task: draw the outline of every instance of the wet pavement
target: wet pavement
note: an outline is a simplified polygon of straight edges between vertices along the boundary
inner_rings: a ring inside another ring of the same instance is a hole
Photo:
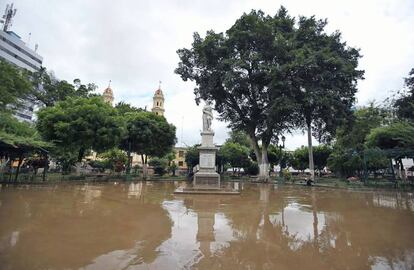
[[[0,190],[0,269],[97,269],[101,270],[118,269],[307,269],[414,269],[414,193],[384,191],[364,192],[330,189],[269,185],[232,183],[233,187],[241,189],[241,196],[207,195],[173,195],[174,190],[181,184],[177,182],[140,182],[132,183],[84,184],[80,185],[64,184],[53,186],[2,186]]]

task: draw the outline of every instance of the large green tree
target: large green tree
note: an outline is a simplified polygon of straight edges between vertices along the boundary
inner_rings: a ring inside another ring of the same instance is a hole
[[[308,18],[304,17],[300,17],[298,23],[298,28],[295,34],[294,42],[295,46],[295,57],[293,62],[295,74],[293,80],[293,84],[297,101],[297,107],[299,114],[299,126],[307,130],[308,139],[309,161],[309,165],[312,179],[314,179],[314,163],[312,143],[312,135],[316,135],[317,139],[320,141],[328,140],[334,134],[337,127],[352,115],[351,109],[354,103],[357,90],[357,81],[363,78],[363,71],[357,69],[358,61],[361,56],[358,50],[348,46],[343,42],[339,31],[332,33],[326,33],[325,28],[327,24],[327,20],[318,20],[313,16]]]
[[[366,138],[374,128],[390,124],[390,112],[386,109],[376,106],[373,102],[367,106],[356,109],[353,113],[352,121],[346,123],[337,129],[335,143],[331,154],[328,160],[328,167],[333,171],[342,176],[354,176],[360,173],[364,166],[364,156],[366,151],[369,151],[369,158],[365,158],[367,165],[372,171],[376,168],[380,168],[379,164],[383,164],[383,160],[380,156],[374,157],[375,150],[371,150],[366,145]]]
[[[268,176],[269,164],[267,150],[272,139],[291,127],[294,107],[290,90],[291,84],[289,77],[293,74],[291,67],[292,61],[293,38],[295,34],[295,20],[288,15],[286,10],[282,7],[275,16],[265,16],[262,11],[253,11],[248,14],[243,14],[225,34],[208,31],[204,39],[198,33],[194,33],[194,41],[191,49],[181,49],[177,51],[181,61],[176,71],[184,81],[190,80],[195,81],[197,86],[194,90],[197,103],[204,100],[213,104],[214,108],[219,114],[220,119],[228,121],[230,128],[243,131],[249,136],[260,167],[260,177],[267,180]]]
[[[376,147],[386,151],[387,157],[395,159],[397,164],[399,168],[401,178],[405,180],[405,173],[403,164],[402,159],[407,157],[410,158],[414,158],[414,124],[410,122],[405,121],[403,122],[396,122],[391,124],[387,126],[379,127],[372,129],[370,133],[366,139],[366,147]]]
[[[378,147],[385,150],[392,149],[414,149],[414,124],[407,122],[396,122],[387,126],[379,127],[372,129],[366,139],[366,146],[371,147]]]
[[[91,98],[68,98],[63,101],[58,101],[54,107],[45,107],[38,112],[37,128],[45,140],[53,142],[57,146],[65,149],[69,149],[78,153],[77,161],[80,162],[88,149],[98,152],[102,152],[111,149],[117,145],[123,135],[125,130],[123,120],[118,115],[115,109],[105,102],[99,97]]]
[[[62,101],[69,97],[88,97],[97,87],[94,83],[82,84],[81,79],[75,79],[72,84],[64,80],[60,80],[55,77],[53,73],[47,71],[46,68],[41,68],[40,70],[32,74],[32,80],[36,90],[32,92],[35,98],[41,105],[49,107],[55,105],[58,101]]]
[[[232,168],[233,168],[233,172],[234,172],[236,168],[240,168],[247,167],[250,163],[251,162],[249,158],[249,148],[240,144],[229,141],[227,141],[220,149],[220,150],[224,163],[229,163]]]
[[[164,117],[148,112],[143,111],[139,112],[135,111],[136,112],[129,112],[124,114],[123,118],[125,119],[126,127],[126,132],[121,142],[121,149],[122,149],[128,152],[129,159],[131,163],[130,153],[134,152],[142,156],[142,162],[146,167],[147,161],[147,157],[163,157],[171,151],[176,142],[176,129],[174,125],[168,123]],[[128,167],[128,172],[129,170],[130,164]]]
[[[293,157],[291,163],[292,167],[297,170],[303,171],[308,168],[309,162],[308,150],[307,147],[303,146],[301,147],[296,149],[293,153]]]
[[[199,164],[199,152],[198,147],[201,145],[195,145],[193,146],[188,148],[188,149],[185,156],[185,161],[187,165],[188,171],[190,173],[194,167],[198,164]]]
[[[32,94],[33,87],[31,83],[28,78],[28,73],[22,69],[20,69],[0,59],[0,111],[12,110],[22,104],[21,103],[22,99],[26,98]]]
[[[405,119],[414,122],[414,68],[409,72],[409,76],[405,79],[405,88],[402,92],[400,97],[395,100],[394,105],[396,112],[397,117],[400,119]]]

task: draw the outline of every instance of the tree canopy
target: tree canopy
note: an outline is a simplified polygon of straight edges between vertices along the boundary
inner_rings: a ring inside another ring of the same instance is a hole
[[[163,157],[171,151],[176,142],[176,129],[174,125],[168,123],[164,117],[154,114],[154,113],[142,111],[143,112],[131,112],[124,115],[126,126],[126,132],[121,142],[121,149],[128,151],[130,148],[132,152],[142,155],[157,157]]]
[[[325,34],[326,21],[311,18],[300,17],[297,25],[294,18],[290,17],[285,8],[281,7],[274,17],[267,16],[261,11],[252,11],[248,14],[243,14],[230,29],[223,33],[208,31],[204,39],[196,32],[191,49],[181,49],[177,51],[180,61],[176,72],[185,81],[190,80],[195,82],[197,86],[194,90],[197,104],[202,100],[212,103],[220,118],[228,122],[231,128],[243,131],[249,136],[259,164],[261,176],[267,178],[268,164],[268,147],[272,140],[291,129],[305,126],[310,130],[312,124],[322,140],[322,135],[333,132],[337,123],[348,114],[354,100],[357,79],[362,78],[363,72],[356,69],[360,55],[358,50],[349,47],[343,42],[338,31],[332,34]]]
[[[22,69],[20,69],[0,59],[0,111],[12,110],[20,105],[23,98],[29,97],[32,94],[33,90],[31,82],[28,79],[28,72]]]
[[[89,149],[100,152],[110,149],[116,146],[122,137],[125,131],[123,120],[119,117],[115,109],[106,103],[99,97],[91,98],[68,98],[63,101],[59,101],[52,107],[45,107],[38,112],[37,128],[44,139],[54,142],[56,146],[67,149],[69,148],[78,152],[78,161],[81,161],[84,156],[85,152]]]
[[[50,143],[43,141],[38,133],[35,128],[28,123],[24,122],[20,122],[15,119],[10,113],[4,112],[0,112],[0,149],[5,147],[10,148],[9,151],[14,149],[17,151],[22,152],[35,149],[45,148],[49,148],[52,146]]]
[[[249,148],[240,144],[227,141],[220,149],[221,154],[224,162],[229,164],[234,168],[241,168],[246,167],[250,164],[249,153]]]
[[[32,80],[36,90],[32,93],[39,104],[49,107],[55,105],[58,101],[62,101],[69,97],[81,97],[86,98],[98,87],[92,83],[86,84],[82,84],[81,79],[75,79],[72,84],[64,80],[60,80],[55,77],[53,73],[49,72],[43,67],[38,71],[32,74]]]
[[[402,92],[401,96],[397,99],[395,100],[394,105],[394,106],[396,110],[396,114],[399,119],[405,119],[414,122],[414,67],[409,73],[409,77],[405,78],[405,91]]]
[[[372,129],[366,139],[366,146],[371,147],[378,147],[382,149],[393,149],[397,148],[404,149],[414,149],[414,126],[412,123],[404,122],[398,122],[390,124],[389,126],[380,127]]]

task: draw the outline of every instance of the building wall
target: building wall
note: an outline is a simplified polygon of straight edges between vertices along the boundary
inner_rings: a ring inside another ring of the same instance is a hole
[[[5,32],[0,29],[0,59],[4,60],[21,68],[34,72],[40,69],[42,65],[43,58],[34,51],[25,45],[15,33],[11,32]],[[27,97],[22,100],[22,105],[15,113],[16,118],[22,121],[32,122],[33,113],[35,106],[35,101]]]
[[[9,62],[17,66],[28,70],[32,72],[39,70],[42,66],[43,58],[34,51],[25,45],[26,44],[17,37],[14,33],[5,32],[0,30],[0,58]]]
[[[180,169],[187,169],[187,165],[185,161],[185,157],[188,150],[187,148],[183,147],[175,147],[174,150],[175,154],[175,158],[173,161],[179,168]]]

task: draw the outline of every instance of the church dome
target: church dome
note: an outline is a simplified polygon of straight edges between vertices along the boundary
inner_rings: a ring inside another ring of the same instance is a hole
[[[108,95],[113,96],[113,90],[109,87],[108,87],[104,90],[103,95]]]
[[[163,92],[162,92],[161,88],[159,88],[155,91],[155,95],[163,96]]]

